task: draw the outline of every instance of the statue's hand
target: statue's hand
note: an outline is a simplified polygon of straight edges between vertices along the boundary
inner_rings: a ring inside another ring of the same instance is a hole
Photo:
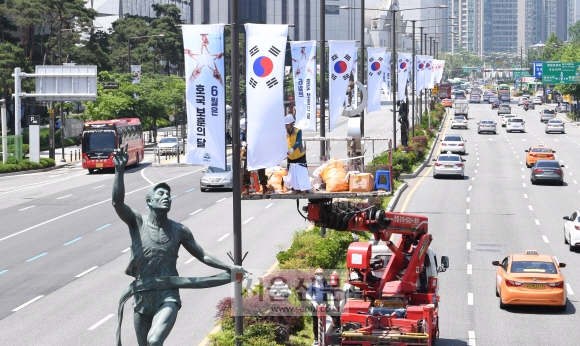
[[[117,170],[120,170],[124,169],[128,161],[128,155],[126,151],[127,150],[127,146],[126,145],[114,152],[113,161],[114,164]]]
[[[233,275],[231,276],[235,278],[235,275],[240,274],[244,275],[242,280],[247,278],[252,274],[240,266],[234,265],[229,268],[229,272]]]

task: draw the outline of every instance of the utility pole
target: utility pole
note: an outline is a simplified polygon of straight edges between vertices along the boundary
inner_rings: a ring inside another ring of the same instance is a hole
[[[415,111],[415,105],[416,101],[415,96],[415,89],[417,84],[416,81],[416,74],[415,72],[417,64],[416,65],[415,31],[416,20],[412,20],[412,67],[411,72],[412,76],[411,77],[412,83],[411,87],[413,104],[412,102],[412,126],[411,137],[414,137],[414,129],[416,116]]]
[[[325,118],[325,87],[326,65],[326,53],[325,46],[326,48],[325,29],[325,13],[326,9],[325,4],[326,0],[320,0],[320,65],[320,87],[319,85],[320,93],[319,97],[320,109],[320,125],[319,134],[321,138],[325,138],[325,129],[326,125]],[[326,144],[325,140],[320,140],[320,162],[326,161]],[[325,238],[326,231],[326,227],[320,227],[320,233],[321,237]]]
[[[361,48],[361,53],[360,58],[361,64],[361,68],[359,72],[359,77],[360,81],[364,86],[365,82],[365,57],[364,22],[365,16],[364,18],[365,8],[365,0],[361,0],[361,16],[360,21],[361,21],[360,25],[361,34],[360,38]],[[360,124],[361,138],[364,137],[364,108],[360,115]],[[361,162],[364,166],[364,157],[361,158]]]
[[[396,106],[397,80],[397,65],[396,38],[396,10],[391,10],[392,14],[392,55],[391,59],[392,61],[392,66],[391,75],[393,89],[392,87],[393,124],[393,148],[396,148],[396,134],[397,112]]]

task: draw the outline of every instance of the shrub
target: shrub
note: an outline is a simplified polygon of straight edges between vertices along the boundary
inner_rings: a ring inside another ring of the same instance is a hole
[[[7,158],[6,164],[0,164],[0,173],[6,173],[22,171],[38,169],[46,168],[55,166],[55,162],[53,159],[45,158],[41,158],[39,163],[31,162],[27,158],[19,162],[12,156]]]

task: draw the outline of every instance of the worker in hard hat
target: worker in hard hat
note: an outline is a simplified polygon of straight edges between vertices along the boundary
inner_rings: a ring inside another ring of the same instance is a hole
[[[240,157],[242,165],[243,176],[242,183],[242,195],[249,195],[249,189],[251,184],[250,173],[247,169],[247,142],[245,141],[247,137],[246,135],[247,121],[240,122],[240,130],[241,152]],[[261,185],[263,194],[270,194],[269,190],[267,185],[268,179],[265,173],[265,168],[257,169],[259,184]]]
[[[319,341],[318,329],[319,321],[316,310],[319,305],[325,305],[330,307],[330,310],[335,311],[333,289],[326,279],[324,277],[324,270],[321,268],[317,268],[314,273],[316,278],[308,286],[306,292],[306,297],[312,305],[313,309],[313,314],[312,312],[313,321],[314,345],[318,345]],[[322,323],[326,323],[326,321],[322,321]]]
[[[294,116],[290,114],[285,117],[285,125],[287,133],[286,135],[288,147],[287,155],[287,160],[288,168],[291,163],[301,163],[306,164],[306,155],[304,150],[302,146],[302,131],[294,126],[295,122]]]

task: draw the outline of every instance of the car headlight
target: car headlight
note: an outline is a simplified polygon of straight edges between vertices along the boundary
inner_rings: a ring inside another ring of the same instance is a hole
[[[232,179],[232,177],[224,177],[222,180],[222,182],[230,182]]]
[[[209,180],[208,178],[203,177],[202,176],[201,181],[206,183],[210,181]]]

